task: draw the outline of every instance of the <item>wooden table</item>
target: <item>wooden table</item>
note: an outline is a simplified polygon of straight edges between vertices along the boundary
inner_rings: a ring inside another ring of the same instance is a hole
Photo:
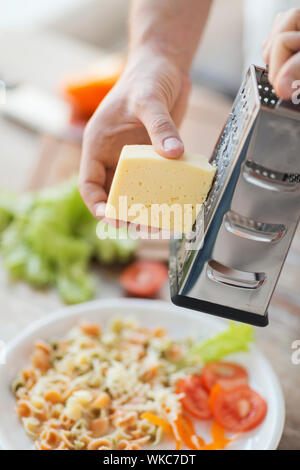
[[[279,378],[284,391],[286,403],[286,422],[279,449],[300,449],[300,365],[292,364],[292,342],[300,339],[300,235],[298,229],[269,310],[270,324],[266,329],[257,329],[257,341],[260,348],[270,360]],[[92,48],[49,33],[0,33],[1,72],[11,80],[28,81],[53,92],[62,74],[70,70],[74,70],[88,63],[99,55],[99,51]],[[33,290],[23,283],[11,284],[8,280],[0,261],[0,300],[1,304],[0,325],[0,339],[7,341],[29,324],[61,306],[61,302],[54,291],[41,292]],[[1,156],[0,163],[0,189],[8,188],[20,191],[27,187],[39,159],[43,142],[37,135],[5,120],[0,117]],[[187,116],[182,129],[182,135],[189,149],[209,155],[231,104],[225,99],[205,90],[198,89],[193,91]],[[114,297],[122,295],[117,279],[119,272],[115,269],[105,269],[96,268],[99,279],[99,290],[96,297]],[[160,296],[165,299],[170,300],[167,286]]]

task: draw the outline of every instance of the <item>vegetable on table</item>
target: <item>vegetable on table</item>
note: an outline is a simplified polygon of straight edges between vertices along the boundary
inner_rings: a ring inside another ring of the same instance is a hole
[[[135,297],[146,297],[146,298],[155,296],[164,284],[168,277],[168,269],[162,262],[143,260],[134,262],[124,269],[120,279],[122,286],[126,292]]]
[[[89,271],[90,260],[95,259],[102,264],[110,264],[116,262],[129,262],[137,244],[128,238],[126,228],[122,228],[122,237],[118,237],[118,232],[108,233],[108,238],[102,240],[97,237],[96,231],[98,222],[90,213],[84,204],[78,191],[76,177],[70,180],[56,187],[45,189],[37,192],[20,195],[11,194],[4,192],[0,192],[0,252],[3,258],[3,262],[12,279],[21,279],[38,288],[43,288],[52,286],[56,287],[63,301],[69,304],[83,302],[92,298],[94,291],[94,280]]]
[[[61,86],[61,90],[64,97],[71,105],[72,113],[71,117],[73,121],[83,121],[89,119],[105,96],[112,88],[116,83],[120,76],[124,67],[124,62],[122,58],[117,55],[105,57],[92,64],[86,70],[65,78]]]

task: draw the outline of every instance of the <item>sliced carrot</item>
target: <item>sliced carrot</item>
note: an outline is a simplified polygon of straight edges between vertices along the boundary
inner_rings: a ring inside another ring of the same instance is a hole
[[[215,421],[213,421],[212,426],[211,432],[213,440],[218,442],[226,440],[225,439],[225,429]]]
[[[173,434],[173,433],[171,425],[165,420],[152,413],[146,412],[141,415],[142,420],[143,419],[145,419],[151,423],[162,428],[166,433],[174,435]]]
[[[197,435],[192,421],[187,415],[184,415],[185,420],[187,423],[190,429],[192,436],[196,436],[195,437],[198,443],[199,447],[206,445],[204,439]]]
[[[183,415],[178,415],[178,416],[175,422],[175,425],[178,431],[179,436],[180,438],[187,447],[192,450],[199,450],[198,446],[196,446],[191,438],[193,434],[190,424],[185,418]]]
[[[177,426],[178,433],[181,439],[187,447],[193,450],[198,450],[205,445],[205,441],[199,436],[197,434],[192,421],[188,416],[184,414],[180,414],[175,422],[176,428]]]
[[[165,420],[152,413],[146,412],[141,415],[141,418],[147,420],[151,423],[162,428],[166,433],[172,435],[176,442],[176,450],[181,450],[181,440],[189,448],[193,450],[199,450],[201,446],[205,444],[201,437],[197,436],[192,422],[187,416],[180,414],[172,425]],[[198,444],[197,446],[193,440],[193,436]]]
[[[176,441],[176,445],[175,450],[181,450],[181,442],[177,440]]]
[[[226,445],[230,443],[232,439],[226,439],[225,436],[225,429],[221,426],[215,421],[213,421],[211,431],[213,441],[211,443],[201,447],[201,450],[218,450],[225,449]]]
[[[209,405],[211,409],[213,408],[213,404],[216,396],[222,389],[221,385],[218,383],[216,383],[213,387],[210,392],[209,399]]]

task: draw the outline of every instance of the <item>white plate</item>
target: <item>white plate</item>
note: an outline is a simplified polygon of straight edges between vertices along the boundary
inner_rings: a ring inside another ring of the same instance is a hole
[[[116,315],[133,316],[137,317],[142,325],[150,327],[160,326],[166,329],[173,339],[189,336],[193,336],[200,340],[208,337],[217,333],[226,327],[226,321],[218,318],[200,314],[178,307],[166,302],[145,300],[127,299],[106,299],[64,308],[35,323],[23,332],[12,342],[8,345],[5,365],[0,365],[0,396],[1,408],[0,431],[0,447],[7,449],[33,449],[32,442],[25,434],[15,412],[15,400],[10,390],[10,384],[22,367],[26,366],[34,341],[38,339],[48,339],[62,336],[75,323],[83,319],[100,322],[104,326],[110,318]],[[260,427],[251,432],[244,434],[227,447],[232,449],[267,450],[276,449],[283,430],[285,411],[283,395],[278,380],[269,363],[255,346],[249,353],[241,353],[233,355],[231,359],[244,365],[249,372],[251,386],[265,398],[268,404],[268,412],[266,418]],[[209,443],[209,426],[201,422],[198,428],[199,435],[203,436]],[[167,448],[167,444],[163,444],[161,448]]]

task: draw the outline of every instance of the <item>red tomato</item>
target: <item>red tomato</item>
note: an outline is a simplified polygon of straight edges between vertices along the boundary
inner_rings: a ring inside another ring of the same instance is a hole
[[[212,408],[212,411],[216,421],[227,430],[237,432],[243,432],[251,430],[257,427],[265,418],[267,411],[267,405],[264,399],[247,385],[241,385],[235,388],[226,390],[222,390],[214,396],[211,404]]]
[[[180,380],[177,385],[176,392],[179,394],[183,393],[182,404],[185,410],[195,417],[199,419],[204,420],[210,419],[212,415],[209,404],[209,396],[207,392],[203,387],[201,381],[201,376],[191,375]]]
[[[202,378],[202,383],[205,389],[210,392],[214,385],[218,383],[225,389],[234,387],[243,384],[247,384],[248,380],[248,374],[246,370],[241,366],[237,364],[228,362],[212,362],[204,366],[201,376]]]
[[[136,261],[127,267],[123,272],[120,279],[122,287],[131,295],[137,297],[152,297],[158,292],[168,277],[168,268],[162,263],[154,261]]]

